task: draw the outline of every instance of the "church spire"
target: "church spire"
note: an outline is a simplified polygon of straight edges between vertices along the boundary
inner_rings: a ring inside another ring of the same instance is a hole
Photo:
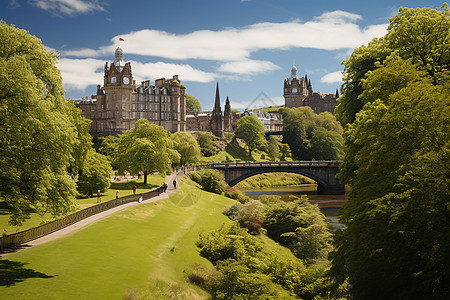
[[[230,102],[228,97],[227,95],[224,111],[224,116],[228,116],[231,115],[231,107]]]
[[[215,103],[213,111],[213,114],[221,114],[220,96],[219,92],[219,88],[218,81],[216,87]]]

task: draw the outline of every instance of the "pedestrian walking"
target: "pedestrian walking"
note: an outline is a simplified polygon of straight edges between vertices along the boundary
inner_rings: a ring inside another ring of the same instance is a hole
[[[97,194],[98,200],[97,198],[97,203],[101,203],[101,195],[100,190],[98,190]]]
[[[141,193],[140,196],[138,200],[139,203],[142,203],[143,199],[143,195]]]
[[[175,178],[173,181],[173,185],[174,189],[176,189],[176,185],[177,183]]]
[[[136,187],[134,184],[132,190],[133,188],[133,193],[135,196],[136,192]]]
[[[117,189],[116,194],[116,199],[120,198],[119,197],[118,198],[119,192]]]

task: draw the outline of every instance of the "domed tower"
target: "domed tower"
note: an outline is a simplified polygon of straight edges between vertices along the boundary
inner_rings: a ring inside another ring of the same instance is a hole
[[[303,106],[304,99],[308,97],[312,92],[312,87],[308,83],[307,76],[300,78],[298,77],[297,72],[298,72],[297,68],[294,64],[291,69],[291,73],[290,77],[289,77],[284,80],[284,84],[283,95],[285,99],[285,107],[296,107]]]
[[[119,134],[131,128],[133,124],[130,123],[131,117],[131,109],[132,105],[131,101],[132,97],[132,93],[135,87],[134,83],[134,79],[132,75],[131,64],[124,62],[124,52],[119,46],[115,51],[115,60],[110,64],[106,63],[104,70],[104,84],[100,91],[97,91],[97,114],[101,116],[99,121],[99,131],[105,132],[107,134]]]

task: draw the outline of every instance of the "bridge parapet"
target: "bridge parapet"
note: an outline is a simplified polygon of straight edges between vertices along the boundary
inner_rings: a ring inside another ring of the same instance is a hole
[[[321,194],[345,194],[345,189],[344,184],[337,179],[336,176],[339,171],[339,166],[341,165],[341,161],[298,161],[286,162],[213,162],[209,164],[199,165],[196,168],[208,168],[220,170],[224,173],[226,182],[231,186],[233,186],[239,182],[247,178],[258,174],[272,172],[287,172],[301,174],[316,181],[318,185],[318,192]]]

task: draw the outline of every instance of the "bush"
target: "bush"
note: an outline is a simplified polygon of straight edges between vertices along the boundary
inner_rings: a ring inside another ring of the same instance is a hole
[[[245,195],[242,191],[236,190],[226,190],[225,192],[225,196],[239,201],[240,203],[244,203],[248,202],[251,198]]]
[[[204,190],[215,193],[220,194],[224,193],[227,185],[225,182],[225,179],[223,173],[217,170],[209,169],[200,169],[202,170],[191,172],[189,177],[194,181],[200,184]]]
[[[260,233],[262,229],[262,225],[264,218],[264,204],[257,200],[250,200],[244,204],[238,203],[234,204],[223,212],[226,215],[232,220],[237,221],[241,227],[247,228],[251,233]]]

